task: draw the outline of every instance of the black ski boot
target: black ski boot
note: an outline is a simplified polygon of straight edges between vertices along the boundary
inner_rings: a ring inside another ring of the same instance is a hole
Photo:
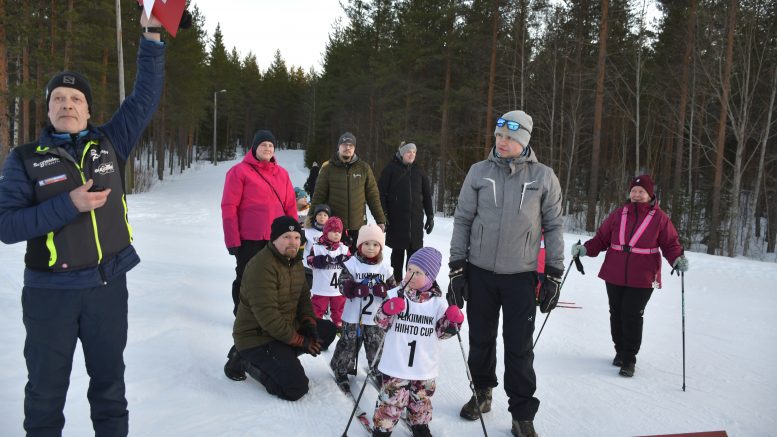
[[[635,363],[633,362],[624,362],[620,369],[619,373],[621,376],[628,377],[633,377],[635,372]]]
[[[513,436],[518,437],[538,437],[533,425],[533,421],[530,420],[524,421],[513,420],[511,432]]]
[[[462,408],[460,412],[460,416],[469,420],[477,420],[480,418],[477,404],[479,401],[480,408],[480,412],[485,413],[491,411],[492,392],[492,388],[488,387],[489,388],[475,389],[477,396],[477,403],[474,395],[472,397]]]
[[[622,367],[623,365],[623,358],[620,353],[616,353],[616,354],[612,362],[612,365],[618,367]]]
[[[374,430],[373,428],[373,432],[372,436],[375,437],[390,437],[392,433],[391,431],[380,431],[379,429],[375,428]]]
[[[412,437],[432,437],[428,424],[419,424],[417,425],[412,425],[411,427]]]
[[[224,372],[227,377],[232,380],[237,381],[242,381],[246,379],[245,369],[245,365],[242,359],[234,346],[233,345],[228,353],[228,360],[224,367]]]

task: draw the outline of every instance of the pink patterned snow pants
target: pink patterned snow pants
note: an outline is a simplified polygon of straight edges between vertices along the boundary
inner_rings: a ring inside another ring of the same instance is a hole
[[[376,407],[373,418],[374,427],[385,432],[391,432],[399,419],[404,409],[408,408],[407,419],[410,425],[428,424],[432,419],[432,413],[433,409],[431,399],[436,389],[436,379],[420,380],[407,380],[383,375],[382,386],[376,402]]]

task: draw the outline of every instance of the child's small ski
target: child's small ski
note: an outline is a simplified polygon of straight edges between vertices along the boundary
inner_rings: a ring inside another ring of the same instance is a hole
[[[354,415],[358,421],[364,428],[371,437],[373,432],[371,424],[366,412],[359,406],[353,394],[350,390],[350,384],[346,383],[340,384],[335,381],[338,387],[342,393],[346,395],[352,402],[355,408]]]

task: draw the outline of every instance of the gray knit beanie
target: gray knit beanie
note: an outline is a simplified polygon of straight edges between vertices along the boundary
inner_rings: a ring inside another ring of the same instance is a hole
[[[499,118],[509,121],[513,121],[519,123],[519,128],[516,130],[510,130],[507,123],[501,126],[495,126],[494,135],[501,133],[514,139],[520,143],[525,148],[529,146],[533,124],[532,117],[520,110],[515,110],[505,114]]]

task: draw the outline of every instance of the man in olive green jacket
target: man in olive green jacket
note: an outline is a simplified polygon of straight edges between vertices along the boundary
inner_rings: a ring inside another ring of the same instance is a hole
[[[337,150],[333,157],[322,166],[316,183],[315,190],[311,202],[313,208],[320,204],[327,204],[331,207],[332,215],[341,218],[348,237],[352,253],[356,253],[355,243],[358,238],[358,229],[367,223],[366,208],[367,203],[379,227],[385,232],[386,219],[380,201],[380,195],[376,180],[369,164],[359,159],[355,152],[356,140],[353,134],[347,132],[340,136]]]
[[[315,318],[312,308],[309,288],[306,282],[299,249],[304,239],[302,229],[297,221],[287,216],[275,218],[271,226],[271,242],[249,261],[243,275],[238,308],[233,330],[233,338],[237,352],[233,354],[225,367],[225,372],[230,379],[241,380],[236,375],[244,371],[264,385],[268,392],[284,399],[294,401],[300,399],[308,390],[308,379],[298,358],[299,354],[306,353],[316,356],[334,340],[336,329],[332,322]]]

